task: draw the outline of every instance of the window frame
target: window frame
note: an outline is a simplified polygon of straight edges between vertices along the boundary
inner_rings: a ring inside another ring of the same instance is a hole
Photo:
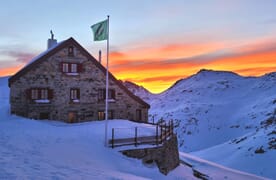
[[[53,90],[49,88],[44,88],[44,87],[42,88],[38,87],[36,88],[31,88],[26,90],[27,92],[27,98],[32,101],[30,102],[41,103],[50,103],[51,99],[53,99]]]
[[[77,75],[83,71],[82,66],[82,64],[80,63],[63,62],[62,63],[61,61],[60,70],[61,72],[68,75]]]
[[[98,113],[98,120],[105,120],[105,111],[103,110],[99,110]],[[114,120],[114,110],[108,110],[108,119],[112,120],[113,118]]]
[[[102,101],[106,100],[106,89],[102,88],[101,88],[99,89],[98,90],[98,101]],[[115,89],[108,89],[108,100],[111,102],[116,100],[116,93]]]
[[[70,102],[73,103],[79,103],[80,101],[80,88],[70,88],[70,96],[69,94],[70,98]]]
[[[68,49],[68,56],[73,57],[74,57],[75,53],[74,55],[74,47],[73,46],[69,46]]]

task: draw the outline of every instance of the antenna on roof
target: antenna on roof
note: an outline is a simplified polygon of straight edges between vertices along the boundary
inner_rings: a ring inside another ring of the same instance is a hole
[[[51,35],[51,39],[54,39],[54,35],[52,30],[50,30]]]

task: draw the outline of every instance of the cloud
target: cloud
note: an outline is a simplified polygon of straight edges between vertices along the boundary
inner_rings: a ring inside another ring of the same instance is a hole
[[[262,22],[262,24],[267,24],[265,25],[269,24],[273,24],[272,25],[276,24],[276,19],[274,18],[275,19],[272,18],[270,19],[268,19]]]
[[[268,67],[260,67],[246,68],[240,69],[238,68],[234,71],[240,74],[246,74],[248,76],[258,76],[263,75],[270,72],[275,72],[276,70],[276,65]]]
[[[30,53],[22,52],[14,50],[4,50],[6,51],[1,51],[0,53],[4,55],[6,55],[18,62],[23,63],[27,63],[36,55],[32,53]]]
[[[17,45],[6,46],[2,45],[0,47],[0,70],[1,68],[0,76],[6,75],[10,75],[15,73],[16,72],[32,59],[37,54],[31,53],[23,52],[24,48]]]
[[[125,59],[126,58],[126,54],[123,53],[118,51],[111,51],[109,54],[110,58],[114,60],[116,60]]]
[[[8,54],[6,55],[8,55],[16,60],[17,62],[26,63],[30,62],[35,55],[36,54],[24,52],[10,51],[5,52]]]

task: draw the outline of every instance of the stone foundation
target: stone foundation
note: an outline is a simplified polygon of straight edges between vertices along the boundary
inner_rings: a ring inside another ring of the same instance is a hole
[[[170,139],[164,142],[162,146],[150,148],[137,149],[125,150],[121,151],[122,153],[123,154],[129,157],[135,158],[142,159],[143,163],[147,164],[151,164],[155,162],[158,167],[160,172],[165,175],[167,175],[170,171],[174,169],[178,166],[180,162],[179,157],[178,146],[177,139],[176,135],[173,135]]]

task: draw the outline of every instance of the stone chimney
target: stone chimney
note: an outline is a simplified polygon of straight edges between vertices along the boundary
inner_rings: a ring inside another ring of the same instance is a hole
[[[52,31],[53,30],[50,31],[51,35],[51,39],[48,39],[47,48],[48,49],[49,49],[57,44],[57,40],[55,38],[54,40],[54,35]]]

